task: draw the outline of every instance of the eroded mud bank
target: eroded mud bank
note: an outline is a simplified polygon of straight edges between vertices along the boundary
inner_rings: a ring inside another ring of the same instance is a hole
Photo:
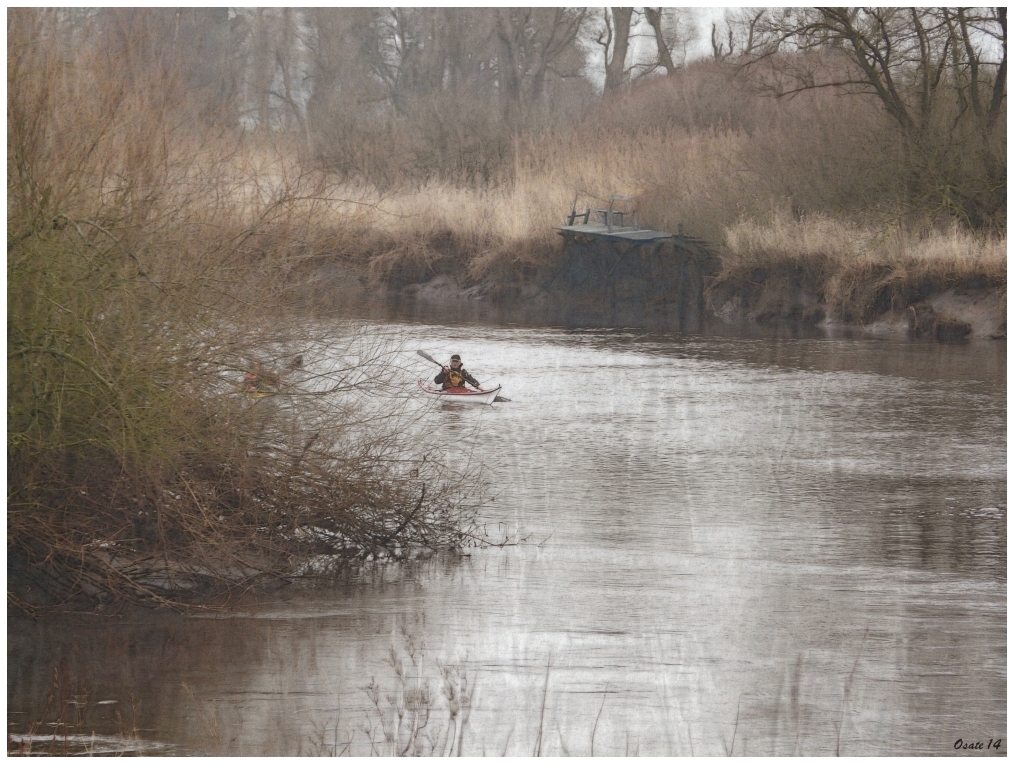
[[[438,316],[440,310],[469,311],[508,321],[545,321],[575,325],[644,325],[693,332],[709,327],[788,330],[795,332],[903,337],[940,342],[1006,338],[1006,280],[973,276],[968,278],[903,279],[887,267],[851,272],[830,271],[825,263],[791,263],[760,268],[729,268],[718,255],[701,246],[678,247],[674,250],[641,251],[610,256],[592,247],[564,252],[550,268],[520,277],[469,285],[462,276],[447,271],[418,281],[392,280],[371,295]]]
[[[919,283],[887,283],[876,273],[852,281],[847,299],[829,300],[823,284],[801,276],[796,269],[731,273],[706,287],[707,303],[715,318],[725,323],[775,327],[779,326],[812,327],[829,333],[848,332],[859,335],[906,337],[946,342],[967,339],[1006,339],[1006,284],[990,283],[978,278],[938,282],[926,280]]]

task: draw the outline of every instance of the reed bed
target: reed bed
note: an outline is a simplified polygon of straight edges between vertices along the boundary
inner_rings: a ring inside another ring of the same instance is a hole
[[[633,196],[641,224],[671,232],[681,231],[716,244],[727,272],[747,262],[738,243],[751,231],[750,258],[760,257],[759,245],[770,248],[765,256],[776,259],[793,250],[782,238],[799,239],[805,230],[825,241],[827,253],[814,246],[800,251],[799,258],[816,257],[814,268],[823,268],[823,254],[863,267],[868,257],[944,283],[983,271],[991,284],[1005,278],[1005,260],[997,257],[1005,242],[1003,218],[975,229],[945,202],[948,184],[978,187],[977,164],[961,159],[974,143],[951,143],[934,148],[933,157],[913,156],[878,102],[873,97],[813,91],[780,101],[766,96],[735,67],[700,61],[671,77],[648,82],[587,111],[571,125],[515,135],[509,158],[486,183],[458,182],[446,176],[386,185],[383,194],[364,181],[357,192],[372,205],[360,221],[372,232],[359,251],[372,262],[374,277],[399,281],[421,280],[442,271],[466,283],[530,278],[533,271],[551,269],[559,242],[550,231],[573,208],[604,207],[611,193]],[[913,190],[909,179],[915,161],[930,161],[940,176],[921,176],[922,190]],[[1005,151],[1002,140],[991,150]]]
[[[901,308],[927,294],[963,286],[994,291],[1006,296],[1006,237],[984,232],[972,232],[955,225],[945,229],[913,231],[901,226],[885,229],[816,214],[799,220],[777,213],[768,222],[742,221],[726,229],[721,270],[715,277],[712,289],[786,273],[816,290],[830,310],[839,316],[872,316],[878,294],[881,301],[892,295],[901,300]]]
[[[984,278],[994,285],[1004,279],[1006,270],[1006,237],[988,234],[977,234],[956,226],[941,230],[910,231],[900,227],[886,231],[849,221],[817,216],[795,220],[776,214],[768,224],[743,221],[727,229],[725,238],[726,260],[729,267],[746,268],[765,265],[784,260],[801,262],[811,258],[830,259],[844,263],[875,265],[889,264],[907,268],[918,268],[923,273],[946,282],[963,279]]]
[[[438,181],[385,194],[363,187],[336,187],[329,192],[333,200],[319,218],[324,228],[345,232],[342,244],[380,280],[423,281],[439,273],[449,273],[465,284],[516,279],[551,267],[560,245],[553,229],[571,208],[606,206],[610,188],[634,195],[641,223],[664,230],[699,234],[701,228],[711,232],[724,278],[756,268],[790,264],[829,278],[832,270],[880,270],[887,266],[901,280],[928,280],[943,286],[984,279],[988,287],[1006,284],[1006,237],[986,231],[974,232],[955,224],[940,226],[894,221],[864,221],[854,215],[793,212],[791,204],[770,199],[722,202],[733,197],[737,173],[730,167],[747,140],[743,136],[724,134],[707,137],[653,133],[631,148],[629,159],[615,164],[550,153],[519,166],[515,179],[490,187],[465,187]],[[648,158],[668,152],[680,156],[681,161],[662,168]],[[663,183],[675,189],[669,195],[653,195],[642,188]],[[716,224],[749,203],[755,208],[728,223]],[[708,218],[710,223],[696,228],[691,221]]]
[[[607,207],[612,193],[637,197],[641,223],[675,230],[684,228],[682,211],[696,205],[694,213],[703,218],[700,199],[712,199],[719,191],[701,192],[702,183],[726,184],[727,155],[742,138],[726,133],[703,137],[658,130],[631,138],[619,132],[595,138],[612,149],[601,157],[592,149],[569,145],[565,136],[519,141],[512,171],[488,185],[459,184],[446,180],[431,180],[382,190],[367,183],[330,183],[324,178],[314,214],[322,230],[342,231],[344,250],[364,265],[375,280],[422,281],[439,273],[449,273],[465,284],[517,280],[551,266],[560,248],[554,229],[571,209]],[[679,178],[679,191],[666,196],[662,205],[645,190],[660,182],[657,156],[681,157],[680,162],[665,165],[665,179]]]

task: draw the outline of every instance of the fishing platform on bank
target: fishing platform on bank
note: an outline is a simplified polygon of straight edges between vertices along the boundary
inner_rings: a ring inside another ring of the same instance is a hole
[[[644,228],[638,225],[632,197],[621,195],[611,195],[606,209],[593,209],[589,206],[582,214],[573,209],[566,218],[566,225],[554,227],[565,238],[580,236],[609,241],[643,244],[665,241],[673,238],[675,234]]]

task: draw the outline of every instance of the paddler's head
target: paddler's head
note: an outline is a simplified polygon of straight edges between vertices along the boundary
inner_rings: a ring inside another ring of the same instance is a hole
[[[453,368],[459,368],[461,365],[461,360],[460,355],[456,354],[451,355],[450,364]]]

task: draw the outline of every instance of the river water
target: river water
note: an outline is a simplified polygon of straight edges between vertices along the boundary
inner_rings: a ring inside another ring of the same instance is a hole
[[[55,677],[80,698],[73,710],[84,749],[244,755],[314,753],[390,754],[394,752],[533,755],[952,754],[956,742],[1006,741],[1006,347],[1001,343],[942,345],[867,340],[692,337],[619,330],[579,330],[383,323],[404,344],[404,364],[421,377],[436,371],[413,354],[418,346],[441,358],[458,351],[481,382],[502,382],[508,402],[476,407],[419,401],[421,421],[436,445],[484,468],[496,499],[483,510],[490,536],[508,545],[467,550],[467,557],[378,566],[364,584],[273,596],[228,616],[188,617],[171,614],[8,622],[8,724],[19,733],[42,718]]]

